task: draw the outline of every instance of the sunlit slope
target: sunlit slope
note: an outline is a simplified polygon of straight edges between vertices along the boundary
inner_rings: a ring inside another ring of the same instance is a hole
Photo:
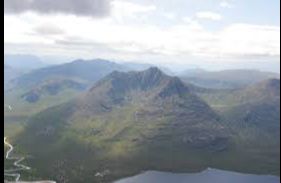
[[[84,182],[81,180],[97,179],[87,171],[97,172],[107,168],[113,173],[107,178],[117,177],[151,167],[166,169],[183,168],[189,168],[193,170],[203,169],[209,159],[208,155],[225,151],[229,143],[228,134],[222,125],[218,115],[204,102],[191,92],[178,78],[165,75],[158,68],[151,68],[145,71],[124,73],[120,72],[114,72],[101,80],[86,93],[69,102],[42,112],[31,119],[24,132],[18,137],[17,142],[24,151],[37,158],[31,162],[33,167],[38,167],[38,175],[52,175],[60,182],[59,172],[63,170],[75,182]],[[71,176],[70,171],[75,171],[79,176]],[[64,161],[61,168],[54,166]],[[66,161],[69,157],[73,161]],[[177,164],[172,165],[171,160]],[[80,170],[76,169],[81,166]]]

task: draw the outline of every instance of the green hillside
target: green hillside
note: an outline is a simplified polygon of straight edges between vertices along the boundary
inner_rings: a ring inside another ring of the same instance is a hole
[[[20,153],[28,156],[27,163],[33,168],[33,172],[28,172],[24,175],[26,179],[52,179],[58,182],[73,182],[78,183],[90,180],[94,182],[107,182],[145,170],[186,171],[190,172],[202,170],[209,167],[252,173],[274,174],[279,175],[280,144],[279,140],[274,139],[280,126],[280,113],[276,112],[280,108],[280,104],[270,101],[281,96],[277,81],[267,81],[239,90],[209,90],[183,84],[180,79],[166,75],[156,68],[151,68],[145,71],[124,73],[115,71],[103,78],[87,91],[70,101],[43,111],[32,117],[13,139]],[[214,103],[228,106],[225,110],[211,109]],[[248,116],[243,116],[244,112],[249,110]],[[268,101],[267,105],[262,101]],[[229,105],[230,101],[234,105]],[[101,177],[99,173],[105,175]]]

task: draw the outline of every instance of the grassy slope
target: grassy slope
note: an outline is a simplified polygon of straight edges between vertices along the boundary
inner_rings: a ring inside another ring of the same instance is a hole
[[[249,144],[239,143],[246,141],[243,139],[235,138],[236,142],[226,151],[214,153],[177,145],[177,141],[173,141],[173,139],[165,140],[165,136],[155,136],[167,122],[161,120],[152,122],[144,121],[138,121],[137,125],[133,116],[135,110],[139,106],[129,106],[124,108],[120,108],[107,115],[97,116],[91,119],[85,119],[75,120],[69,125],[55,127],[59,130],[46,139],[38,138],[37,148],[29,147],[28,151],[33,155],[34,159],[29,159],[28,162],[35,170],[34,175],[44,178],[50,178],[50,176],[56,180],[61,181],[67,179],[71,182],[84,182],[88,180],[97,181],[99,180],[93,175],[104,170],[110,170],[111,174],[106,179],[116,179],[120,177],[131,175],[145,169],[151,169],[171,171],[198,171],[210,166],[218,168],[254,173],[260,173],[279,174],[278,169],[278,163],[271,146],[269,145],[266,150],[253,145],[252,148]],[[55,125],[68,124],[59,120],[65,120],[54,117],[51,121],[53,126]],[[42,153],[41,149],[46,146],[48,147],[47,151]],[[40,119],[45,119],[40,117],[36,123],[45,123]],[[23,139],[26,143],[30,140]],[[31,134],[29,138],[34,138]],[[60,111],[58,115],[63,114]],[[51,112],[52,116],[55,113]]]
[[[277,152],[263,151],[255,146],[239,146],[234,142],[227,151],[219,152],[214,153],[199,149],[194,149],[177,144],[173,139],[165,140],[165,136],[153,136],[160,131],[165,121],[152,122],[149,127],[143,128],[142,124],[136,125],[132,117],[133,105],[128,108],[119,109],[108,116],[97,117],[93,119],[75,121],[69,126],[59,127],[59,137],[53,134],[51,139],[38,139],[38,144],[44,142],[43,147],[36,145],[37,149],[48,147],[48,151],[44,153],[33,148],[28,150],[34,157],[34,159],[30,159],[28,163],[37,170],[34,175],[45,178],[51,177],[61,182],[67,178],[71,182],[84,182],[88,180],[97,181],[99,178],[94,177],[94,174],[105,170],[110,170],[111,174],[105,178],[111,180],[137,173],[142,170],[151,169],[159,170],[189,172],[201,170],[209,166],[224,169],[234,170],[244,172],[278,174],[278,164],[276,157],[270,156],[266,153],[275,153]],[[52,121],[59,124],[59,120],[55,119]],[[133,124],[135,128],[130,128]]]
[[[176,171],[197,171],[210,166],[218,168],[254,173],[265,173],[279,175],[280,173],[279,165],[280,153],[278,143],[272,142],[260,135],[258,129],[251,126],[247,126],[243,123],[238,123],[234,125],[233,120],[230,120],[226,112],[231,110],[234,104],[239,104],[234,97],[229,97],[229,94],[223,92],[201,95],[213,106],[218,105],[225,105],[227,110],[223,110],[224,123],[231,126],[232,135],[231,146],[225,151],[215,153],[203,150],[194,149],[187,146],[177,145],[178,141],[176,137],[171,137],[169,133],[179,129],[175,126],[168,126],[168,132],[164,129],[174,119],[168,116],[161,118],[157,118],[149,116],[146,118],[139,118],[136,122],[135,112],[144,110],[138,103],[115,108],[112,112],[100,115],[96,114],[89,116],[81,114],[76,116],[72,116],[73,110],[77,110],[75,104],[69,103],[64,106],[57,107],[53,109],[49,109],[33,118],[31,122],[34,125],[28,124],[26,132],[34,132],[32,133],[21,133],[18,137],[19,147],[20,152],[29,154],[33,156],[27,162],[34,168],[32,173],[25,175],[26,179],[37,177],[50,179],[50,177],[60,182],[86,182],[90,180],[97,182],[101,179],[93,175],[98,172],[106,170],[110,170],[110,175],[105,177],[106,181],[133,174],[145,169],[150,169]],[[43,135],[39,135],[46,132],[51,134]],[[258,143],[256,138],[260,136]],[[228,97],[228,100],[221,100]],[[36,144],[36,149],[32,145]],[[34,139],[34,133],[37,138]],[[44,149],[43,153],[40,149]]]
[[[233,135],[233,139],[236,145],[236,156],[242,156],[237,161],[244,165],[244,168],[248,167],[255,167],[256,172],[266,172],[270,174],[280,175],[280,118],[280,87],[272,88],[264,86],[264,82],[243,89],[237,90],[221,90],[209,92],[201,92],[199,94],[211,107],[217,111],[231,130]],[[252,163],[250,165],[246,163],[249,159]],[[235,154],[231,156],[235,157]]]
[[[149,80],[151,72],[132,74],[128,82],[121,82],[130,84],[120,88],[120,80],[113,80],[117,77],[123,78],[123,74],[115,73],[113,78],[106,79],[86,94],[64,105],[49,109],[37,115],[31,119],[24,132],[19,135],[16,142],[21,150],[32,155],[35,159],[30,161],[31,165],[39,171],[34,175],[45,177],[50,176],[59,182],[69,179],[73,182],[84,182],[88,180],[98,181],[95,173],[105,170],[110,170],[110,175],[106,179],[114,179],[150,168],[159,169],[168,169],[172,170],[176,167],[170,161],[175,161],[179,168],[196,171],[205,167],[217,143],[217,137],[223,134],[216,116],[211,109],[195,96],[189,93],[179,80],[163,76],[156,70],[155,81]],[[150,88],[140,87],[134,83],[139,77],[143,85]],[[200,148],[193,147],[199,144]],[[67,161],[68,157],[73,161]],[[157,77],[160,77],[159,83]]]

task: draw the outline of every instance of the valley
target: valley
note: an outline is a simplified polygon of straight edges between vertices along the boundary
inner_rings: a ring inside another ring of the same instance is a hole
[[[13,165],[15,168],[7,170],[4,170],[4,176],[13,177],[15,177],[15,182],[18,182],[20,178],[21,174],[20,173],[16,173],[18,172],[26,170],[30,170],[30,167],[28,167],[24,165],[20,164],[26,158],[22,157],[11,157],[11,155],[10,155],[13,151],[14,147],[7,141],[7,137],[4,137],[4,146],[8,146],[8,150],[5,157],[7,161],[12,160],[14,161]]]
[[[280,1],[251,0],[74,0],[3,0],[4,4],[4,123],[4,183],[280,183]]]

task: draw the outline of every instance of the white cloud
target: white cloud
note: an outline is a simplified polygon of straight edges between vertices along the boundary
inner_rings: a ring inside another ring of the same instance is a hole
[[[193,23],[195,21],[190,17],[183,17],[182,19],[184,22],[190,24],[188,23]]]
[[[225,8],[232,8],[233,6],[230,2],[226,1],[222,1],[221,3],[220,1],[220,5],[219,3],[220,7]]]
[[[163,13],[163,16],[168,19],[171,20],[173,20],[177,17],[175,13],[169,12],[165,13]]]
[[[113,17],[120,21],[121,21],[125,18],[135,18],[141,14],[143,14],[154,11],[157,9],[156,6],[152,5],[144,5],[133,3],[129,1],[125,0],[115,0],[114,2],[113,0],[111,4],[112,8],[112,13],[111,11],[112,17]]]
[[[219,50],[218,51],[224,54],[245,55],[267,55],[271,56],[280,55],[280,27],[274,26],[255,25],[245,24],[234,24],[227,27],[222,31],[220,33],[220,41],[218,46]]]
[[[202,27],[199,22],[195,19],[190,17],[183,17],[182,20],[183,22],[190,26],[196,27],[200,29],[202,28]]]
[[[7,43],[7,42],[12,43],[47,43],[47,44],[52,42],[52,40],[49,40],[41,36],[34,36],[29,34],[31,31],[33,27],[32,26],[28,21],[23,21],[16,16],[4,16],[4,42]]]
[[[222,18],[223,17],[219,14],[215,12],[207,11],[200,11],[202,12],[197,12],[196,15],[197,18],[202,19],[217,21],[221,20]]]
[[[83,17],[59,15],[43,16],[31,13],[18,16],[4,16],[4,40],[6,45],[12,44],[21,46],[21,50],[26,49],[33,50],[21,45],[35,45],[37,51],[41,49],[41,53],[49,54],[54,53],[59,53],[76,57],[80,57],[85,55],[95,57],[100,54],[107,55],[112,55],[118,59],[127,58],[131,59],[154,55],[159,55],[169,58],[179,57],[184,58],[190,56],[219,57],[240,57],[256,55],[259,56],[280,56],[280,26],[274,26],[243,24],[231,24],[218,31],[210,31],[203,26],[193,18],[189,17],[182,18],[184,22],[166,27],[157,26],[154,24],[149,24],[121,23],[117,21],[115,15],[105,19],[94,19]],[[152,7],[134,4],[118,5],[121,10],[121,7],[130,6],[134,7],[129,14],[121,16],[125,22],[127,17],[134,17],[138,19],[135,15],[154,11]],[[61,34],[52,34],[52,36],[45,36],[46,30],[48,34],[50,25],[52,28],[51,33],[55,27],[59,27]],[[28,34],[36,28],[41,27],[41,33],[37,30],[37,34]],[[48,22],[47,27],[43,27],[43,34],[41,26]]]

